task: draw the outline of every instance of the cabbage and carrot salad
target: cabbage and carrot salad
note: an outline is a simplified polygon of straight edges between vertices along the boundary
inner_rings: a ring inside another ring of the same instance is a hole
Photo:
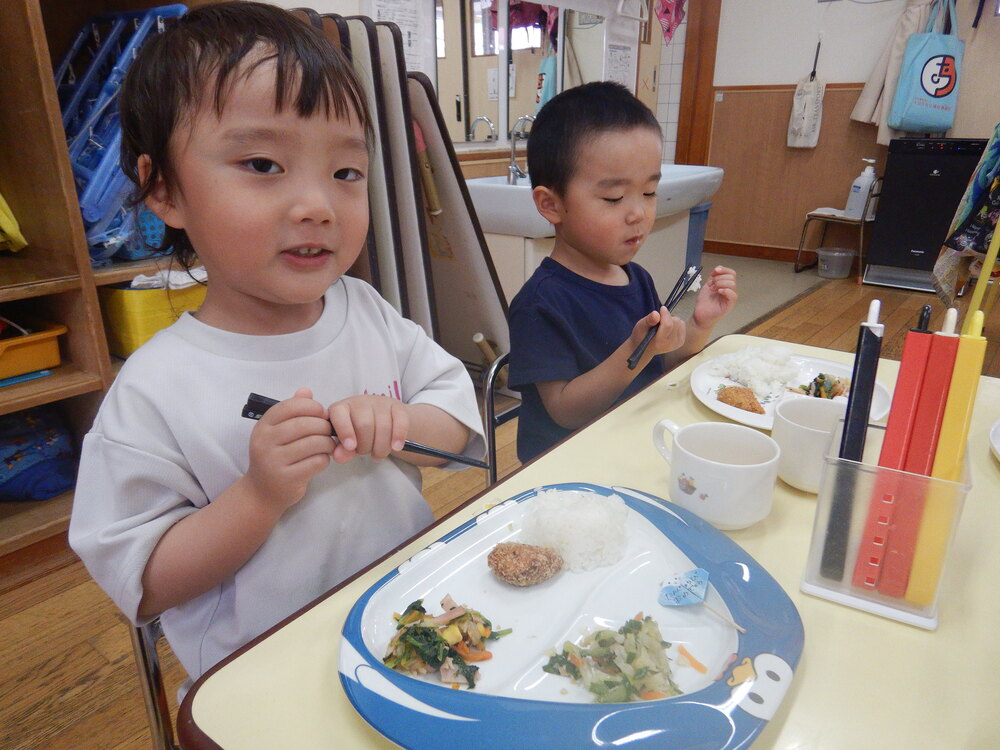
[[[608,629],[598,629],[586,634],[579,646],[567,641],[559,653],[553,653],[543,670],[549,673],[569,677],[585,686],[599,703],[629,702],[635,700],[650,700],[677,696],[682,692],[673,681],[666,650],[671,644],[662,640],[658,625],[653,618],[639,613],[616,631]]]
[[[449,594],[440,602],[444,612],[437,616],[428,614],[421,599],[414,601],[400,614],[394,614],[397,629],[387,648],[383,663],[394,670],[414,674],[428,674],[439,671],[440,680],[457,686],[461,680],[471,689],[475,687],[479,669],[474,663],[492,659],[492,652],[486,649],[486,643],[510,633],[511,629],[495,630],[489,620],[476,610],[456,604]]]

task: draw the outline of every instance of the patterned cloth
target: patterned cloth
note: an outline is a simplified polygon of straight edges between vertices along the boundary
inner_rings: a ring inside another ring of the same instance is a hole
[[[685,17],[684,6],[686,0],[658,0],[655,4],[655,12],[659,20],[664,36],[665,43],[669,43],[674,33]]]
[[[0,501],[23,501],[47,499],[73,488],[76,476],[77,462],[68,427],[60,415],[51,404],[6,415],[0,420]]]
[[[939,297],[946,306],[951,306],[954,301],[957,289],[971,277],[976,278],[980,275],[985,254],[1000,217],[1000,124],[998,124],[985,148],[971,180],[956,210],[945,242],[942,247],[934,267],[932,280]],[[991,275],[995,277],[1000,276],[1000,271],[995,265]]]

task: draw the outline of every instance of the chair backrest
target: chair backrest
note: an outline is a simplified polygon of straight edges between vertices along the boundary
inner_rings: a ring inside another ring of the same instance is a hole
[[[154,750],[179,750],[179,746],[175,743],[174,734],[165,688],[163,683],[159,657],[157,650],[157,642],[163,635],[158,617],[146,625],[130,627],[135,660],[147,715]]]
[[[496,411],[495,399],[498,377],[502,368],[508,364],[509,354],[505,352],[494,360],[487,371],[483,386],[484,408],[484,419],[486,434],[488,486],[497,483],[497,455],[496,432],[497,428],[516,416],[519,410],[519,404],[512,406],[498,415]]]

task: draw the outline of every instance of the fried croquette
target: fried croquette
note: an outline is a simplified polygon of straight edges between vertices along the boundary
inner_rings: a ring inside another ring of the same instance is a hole
[[[759,414],[765,413],[764,409],[752,389],[740,386],[725,386],[718,391],[717,397],[720,402],[727,404],[736,408]]]
[[[530,586],[546,580],[561,570],[563,566],[563,560],[559,553],[553,548],[513,542],[503,542],[495,546],[488,556],[488,565],[495,575],[502,580],[516,586]]]

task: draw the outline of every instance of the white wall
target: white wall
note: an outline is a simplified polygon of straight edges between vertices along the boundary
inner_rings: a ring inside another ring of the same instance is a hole
[[[905,0],[889,0],[882,2],[839,0],[819,3],[815,0],[723,0],[721,14],[714,82],[716,87],[793,84],[811,71],[818,38],[822,33],[822,45],[817,74],[829,83],[865,82],[889,40],[893,28],[905,5]]]

